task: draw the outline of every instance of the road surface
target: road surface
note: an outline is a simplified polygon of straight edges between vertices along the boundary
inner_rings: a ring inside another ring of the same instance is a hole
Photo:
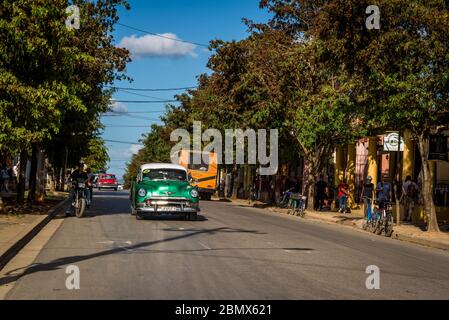
[[[225,202],[202,202],[202,212],[197,222],[172,219],[138,221],[129,214],[128,193],[124,192],[98,192],[93,207],[84,219],[70,218],[57,221],[59,227],[47,232],[48,238],[37,252],[35,262],[27,267],[22,277],[1,274],[0,285],[9,287],[6,299],[241,299],[449,299],[449,253],[377,236],[342,226],[329,224],[287,216]],[[68,290],[66,286],[66,267],[76,265],[80,272],[80,290]],[[377,266],[380,271],[380,290],[367,290],[367,266]]]

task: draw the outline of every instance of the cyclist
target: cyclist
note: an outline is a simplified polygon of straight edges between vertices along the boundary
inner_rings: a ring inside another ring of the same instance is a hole
[[[87,181],[89,178],[86,172],[84,172],[84,164],[81,160],[78,164],[77,169],[71,173],[69,180],[71,181],[75,181],[79,178],[83,179]],[[74,194],[74,190],[72,187],[69,192],[69,194],[68,201],[69,199],[68,207],[66,211],[66,216],[70,216],[72,212],[72,203]]]
[[[372,201],[374,194],[374,185],[372,182],[373,178],[369,175],[366,182],[363,186],[362,193],[362,197],[364,201],[364,211],[366,219],[371,217],[372,209]]]
[[[378,192],[378,196],[379,208],[380,210],[385,209],[386,209],[386,204],[390,202],[392,198],[392,192],[390,183],[384,181],[384,178],[381,178],[381,181],[377,184],[377,188],[376,191]]]

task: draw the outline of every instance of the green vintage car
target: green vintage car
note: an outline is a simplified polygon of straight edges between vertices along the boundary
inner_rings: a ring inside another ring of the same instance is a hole
[[[132,183],[130,194],[132,214],[139,220],[147,216],[181,215],[186,219],[194,221],[197,220],[197,215],[200,210],[199,203],[199,194],[197,188],[190,184],[190,178],[186,169],[182,166],[170,164],[147,164],[140,167],[136,181]]]

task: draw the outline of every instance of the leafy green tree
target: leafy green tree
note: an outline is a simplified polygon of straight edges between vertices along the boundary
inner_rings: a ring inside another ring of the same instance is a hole
[[[287,30],[293,36],[304,35],[321,42],[323,46],[319,52],[322,63],[339,65],[347,76],[347,81],[354,84],[351,93],[355,98],[360,110],[358,119],[363,122],[369,134],[373,135],[394,129],[409,129],[417,140],[422,159],[423,189],[424,206],[428,219],[428,231],[439,231],[435,209],[428,157],[429,151],[429,135],[441,126],[447,126],[447,118],[443,116],[448,113],[448,46],[449,20],[447,1],[439,0],[422,1],[382,0],[376,1],[376,5],[380,8],[381,18],[380,30],[368,30],[365,25],[367,15],[366,8],[373,3],[369,1],[349,0],[333,0],[329,1],[309,0],[262,0],[260,5],[276,14],[270,24],[271,28]]]
[[[106,170],[107,164],[110,160],[107,148],[104,141],[100,137],[96,137],[88,141],[87,148],[84,148],[84,150],[87,150],[86,155],[81,160],[94,172],[102,171]]]
[[[130,187],[132,181],[136,179],[140,166],[147,163],[170,163],[170,152],[173,144],[170,140],[170,131],[166,126],[152,125],[150,132],[146,135],[144,135],[141,141],[144,146],[137,154],[133,155],[131,162],[127,164],[127,168],[124,177],[125,185],[126,189]]]
[[[1,1],[0,9],[0,150],[20,151],[22,168],[27,161],[29,151],[45,146],[52,159],[63,156],[64,169],[68,162],[68,152],[81,143],[86,148],[90,139],[95,136],[100,128],[99,116],[108,110],[111,92],[103,89],[103,85],[125,77],[123,73],[130,54],[125,50],[115,47],[113,38],[110,34],[118,19],[116,6],[127,5],[126,1],[119,0],[83,1],[75,1],[81,12],[80,30],[66,28],[65,23],[67,18],[66,9],[70,2],[63,0],[50,0],[31,1],[20,0],[15,2]],[[23,170],[21,170],[20,184],[18,200],[23,201],[24,187]],[[31,172],[31,185],[35,180],[36,172]],[[33,191],[29,197],[33,201]]]

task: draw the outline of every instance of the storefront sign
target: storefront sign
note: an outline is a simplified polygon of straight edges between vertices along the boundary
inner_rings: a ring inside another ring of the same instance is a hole
[[[435,136],[430,136],[429,156],[429,160],[444,161],[448,162],[449,160],[448,149],[448,137],[441,135],[433,135]]]
[[[384,137],[384,151],[389,152],[396,152],[398,151],[403,152],[404,150],[404,142],[403,138],[401,138],[401,142],[400,149],[399,148],[399,134],[397,133],[390,133]]]

